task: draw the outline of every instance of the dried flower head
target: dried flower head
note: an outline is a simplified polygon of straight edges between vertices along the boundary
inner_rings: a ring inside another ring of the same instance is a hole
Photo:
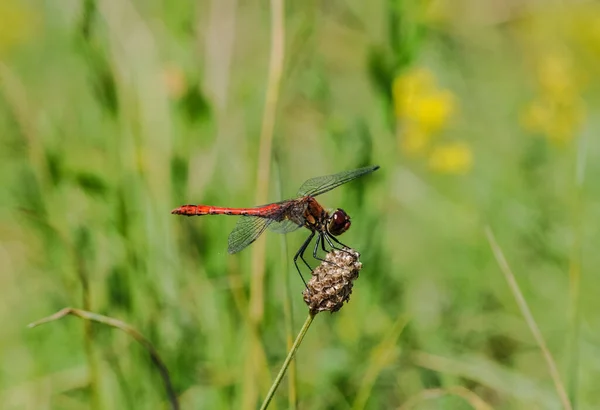
[[[358,278],[362,264],[359,260],[360,254],[351,248],[344,248],[344,250],[334,250],[326,255],[325,261],[320,264],[313,272],[312,277],[303,293],[304,299],[312,314],[324,311],[337,312],[343,305],[343,303],[348,301],[351,293],[352,293],[353,281]]]

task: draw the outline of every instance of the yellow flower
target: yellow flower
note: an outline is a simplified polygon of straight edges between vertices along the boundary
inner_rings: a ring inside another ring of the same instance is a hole
[[[423,69],[412,69],[398,76],[394,81],[392,89],[396,116],[400,118],[406,117],[412,105],[424,92],[427,92],[433,88],[434,80],[430,71]]]
[[[414,68],[404,72],[395,79],[392,90],[393,94],[395,114],[399,122],[398,142],[401,149],[408,156],[425,156],[430,155],[430,165],[435,171],[451,173],[462,173],[468,170],[472,162],[470,149],[464,144],[452,144],[436,147],[433,143],[433,137],[443,129],[450,120],[455,111],[455,97],[450,91],[439,88],[431,71],[425,68]]]
[[[543,92],[553,96],[566,96],[576,94],[577,82],[570,60],[555,54],[550,54],[541,59],[538,69],[538,75],[539,83]]]
[[[583,121],[584,115],[584,104],[579,98],[559,99],[552,99],[547,96],[536,99],[528,106],[527,106],[523,115],[521,121],[525,129],[531,132],[542,134],[550,140],[557,143],[565,143],[574,138]]]
[[[410,126],[406,126],[399,134],[399,140],[402,150],[408,155],[413,156],[417,156],[425,153],[429,148],[431,140],[431,136],[418,127]]]
[[[453,9],[451,3],[441,0],[433,0],[429,1],[422,2],[422,18],[423,22],[429,26],[433,26],[443,24],[449,22],[453,17],[451,12]]]
[[[552,52],[548,52],[539,58],[537,74],[539,94],[525,109],[521,117],[521,122],[526,130],[541,134],[553,142],[562,144],[568,142],[574,138],[584,118],[584,110],[585,106],[580,96],[582,85],[581,74],[567,54]]]
[[[454,142],[450,143],[440,144],[433,149],[429,158],[429,166],[432,170],[440,173],[453,174],[465,174],[471,169],[473,160],[471,148],[466,143],[460,142]]]
[[[422,128],[424,132],[428,132],[432,133],[441,130],[448,122],[454,110],[455,103],[453,94],[446,90],[440,90],[437,86],[433,75],[429,70],[420,68],[407,71],[395,79],[393,86],[393,94],[396,116],[400,119],[412,123]]]
[[[444,90],[442,91],[433,92],[418,99],[415,102],[408,110],[408,115],[411,119],[422,127],[424,131],[433,133],[441,130],[448,121],[454,109],[454,96],[449,92]]]
[[[0,0],[0,56],[6,51],[30,37],[35,26],[36,20],[31,10],[23,5],[19,0]]]

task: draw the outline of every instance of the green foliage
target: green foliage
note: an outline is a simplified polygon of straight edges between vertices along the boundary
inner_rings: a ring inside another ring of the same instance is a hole
[[[525,12],[517,7],[500,22],[495,2],[469,7],[467,3],[393,1],[374,2],[308,2],[286,6],[286,57],[272,149],[282,181],[282,197],[292,197],[305,179],[372,164],[382,169],[318,198],[326,207],[342,207],[352,217],[352,228],[340,239],[360,252],[363,267],[349,303],[338,313],[317,315],[297,354],[299,408],[397,408],[430,389],[465,388],[496,409],[560,408],[543,358],[506,285],[483,233],[486,223],[494,229],[577,408],[592,408],[600,399],[596,383],[599,318],[597,230],[599,153],[592,137],[598,126],[592,114],[598,99],[596,81],[598,38],[578,27],[589,27],[598,7],[587,5]],[[269,3],[240,2],[231,10],[223,2],[85,1],[56,4],[10,0],[0,5],[0,323],[0,401],[5,409],[50,408],[152,409],[165,408],[164,387],[148,355],[123,332],[94,325],[88,333],[83,322],[71,316],[31,331],[24,326],[65,306],[87,309],[131,323],[153,343],[169,370],[184,409],[256,408],[259,402],[246,403],[252,387],[263,397],[287,352],[283,310],[285,294],[283,275],[289,275],[296,331],[306,314],[301,283],[290,261],[307,234],[302,230],[287,235],[288,259],[283,259],[279,235],[266,232],[264,313],[254,332],[250,291],[254,261],[251,247],[237,255],[227,255],[227,237],[237,221],[231,217],[181,218],[169,212],[187,202],[231,206],[254,206],[269,53]],[[435,93],[447,92],[457,107],[421,153],[412,157],[403,147],[406,127],[393,86],[413,71],[430,73],[436,80]],[[567,95],[577,113],[559,123],[542,124],[533,101],[553,102]],[[544,77],[535,69],[556,40],[548,26],[560,20],[564,68]],[[446,151],[440,168],[430,166],[434,151],[459,140],[471,160],[461,173],[443,172],[454,151]],[[467,409],[465,398],[451,395],[418,402],[417,409]],[[9,36],[2,23],[5,8],[20,20]],[[280,408],[287,406],[285,382],[274,398]],[[276,201],[275,179],[270,179],[269,201]],[[244,369],[250,356],[252,374]]]

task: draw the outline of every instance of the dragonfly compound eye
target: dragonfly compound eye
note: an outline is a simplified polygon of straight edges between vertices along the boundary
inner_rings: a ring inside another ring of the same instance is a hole
[[[329,232],[336,236],[340,235],[347,231],[350,227],[351,223],[350,218],[343,210],[338,208],[333,214],[330,220],[329,227]]]

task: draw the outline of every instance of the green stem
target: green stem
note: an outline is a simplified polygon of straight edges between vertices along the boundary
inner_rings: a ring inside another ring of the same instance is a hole
[[[285,293],[283,304],[285,328],[286,344],[287,349],[291,350],[293,345],[293,324],[292,293],[289,277],[292,275],[286,274],[283,277]],[[297,410],[296,372],[296,366],[293,359],[289,366],[288,379],[288,405],[289,410]],[[277,182],[277,197],[284,197],[282,190],[282,185],[281,170],[279,157],[276,153],[275,158],[275,163],[277,172],[276,176]],[[287,269],[289,261],[287,256],[288,251],[286,235],[282,235],[281,239],[282,263]]]
[[[288,367],[295,355],[314,318],[315,314],[310,313],[309,314],[297,337],[282,366],[260,408],[260,410],[264,410],[267,409],[275,393],[285,374]]]
[[[579,347],[581,320],[580,299],[582,267],[584,226],[583,222],[584,216],[584,195],[583,188],[585,173],[587,138],[587,132],[583,131],[579,136],[575,162],[575,192],[571,209],[572,215],[572,228],[574,239],[571,251],[569,271],[570,303],[570,326],[568,338],[568,364],[567,368],[568,380],[568,392],[573,408],[577,408],[577,392],[579,380],[579,360],[580,356]]]

